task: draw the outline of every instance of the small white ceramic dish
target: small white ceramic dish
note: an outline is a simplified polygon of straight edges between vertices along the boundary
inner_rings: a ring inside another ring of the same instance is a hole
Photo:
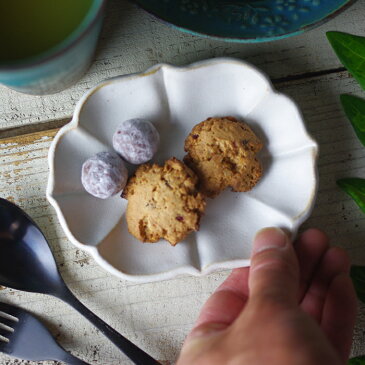
[[[291,99],[274,91],[267,77],[251,65],[238,60],[225,58],[205,61],[181,68],[168,65],[157,65],[142,73],[118,77],[104,82],[89,91],[77,104],[72,121],[61,129],[54,140],[49,153],[50,172],[47,190],[47,197],[56,210],[60,223],[68,238],[78,247],[88,251],[103,268],[123,279],[144,282],[168,279],[180,274],[202,275],[221,269],[228,269],[248,265],[253,237],[260,228],[271,226],[279,226],[295,233],[300,224],[308,217],[314,202],[317,182],[316,171],[317,145],[307,133],[299,110]],[[184,155],[184,140],[194,125],[207,118],[228,115],[246,120],[263,142],[265,146],[259,157],[263,164],[264,174],[258,185],[249,193],[236,193],[226,191],[213,200],[208,199],[206,212],[202,219],[200,231],[190,234],[184,242],[172,248],[165,240],[152,244],[143,244],[129,234],[124,217],[127,202],[118,196],[105,200],[100,200],[88,194],[81,185],[80,175],[82,163],[95,153],[112,149],[112,135],[118,123],[131,118],[145,118],[153,122],[159,131],[162,143],[154,160],[160,163],[173,156],[182,159]]]

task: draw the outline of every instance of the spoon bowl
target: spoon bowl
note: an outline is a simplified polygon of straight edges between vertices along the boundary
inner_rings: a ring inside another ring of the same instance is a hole
[[[34,221],[16,205],[4,199],[0,198],[0,269],[0,281],[1,285],[19,290],[38,293],[57,295],[64,283],[59,273],[53,256],[45,237]]]
[[[46,239],[38,226],[25,212],[16,205],[0,197],[0,285],[19,290],[52,295],[64,301],[73,307],[93,324],[136,364],[141,365],[156,365],[158,362],[112,328],[93,313],[78,300],[66,286],[59,272],[53,255]]]

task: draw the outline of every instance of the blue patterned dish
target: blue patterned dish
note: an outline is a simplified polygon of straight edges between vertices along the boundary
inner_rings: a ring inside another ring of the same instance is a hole
[[[180,29],[190,33],[204,35],[225,40],[250,43],[274,40],[298,34],[319,25],[333,17],[357,0],[135,0],[142,8],[161,19],[176,26]]]

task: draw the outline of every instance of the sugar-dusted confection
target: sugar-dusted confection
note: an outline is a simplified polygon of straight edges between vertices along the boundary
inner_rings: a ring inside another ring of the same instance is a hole
[[[101,152],[85,161],[82,167],[81,181],[86,191],[94,196],[102,199],[106,199],[120,192],[126,184],[128,177],[128,172],[121,157],[114,152]]]
[[[117,152],[127,161],[133,164],[141,164],[151,160],[158,149],[160,139],[158,131],[152,123],[147,120],[138,118],[125,121],[119,124],[113,136],[113,146],[116,152]]]
[[[205,201],[204,197],[197,189],[198,179],[194,172],[183,163],[175,158],[170,158],[163,166],[147,164],[141,165],[136,171],[134,176],[130,178],[123,192],[122,196],[128,200],[126,214],[126,218],[129,232],[138,239],[143,242],[155,242],[162,238],[166,240],[172,245],[176,245],[179,241],[183,240],[188,233],[199,229],[199,222],[205,208]]]
[[[210,118],[196,125],[186,139],[184,148],[187,153],[183,161],[198,175],[200,182],[200,188],[203,193],[210,197],[214,197],[226,188],[231,187],[233,191],[244,192],[253,188],[259,180],[262,174],[262,168],[260,163],[255,156],[262,148],[262,143],[247,124],[243,123],[232,117],[225,117],[221,118]]]

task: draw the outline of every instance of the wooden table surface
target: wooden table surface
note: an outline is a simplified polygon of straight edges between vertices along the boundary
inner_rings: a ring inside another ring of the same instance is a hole
[[[75,248],[66,238],[61,229],[54,211],[45,198],[45,191],[48,174],[47,158],[48,148],[58,129],[70,120],[75,104],[85,91],[108,77],[141,71],[159,62],[183,65],[199,60],[222,56],[235,57],[249,61],[267,73],[278,90],[292,97],[302,110],[308,129],[320,145],[319,172],[320,184],[316,207],[304,227],[315,226],[327,231],[334,243],[347,249],[354,263],[365,265],[365,217],[350,198],[336,187],[335,180],[344,177],[365,177],[365,149],[358,141],[340,106],[339,93],[350,93],[364,96],[358,85],[340,64],[326,40],[325,31],[338,30],[365,36],[365,0],[360,0],[344,13],[319,28],[298,36],[270,43],[245,45],[212,40],[182,33],[163,24],[129,2],[122,0],[111,0],[108,6],[105,23],[93,65],[83,79],[70,89],[54,95],[40,97],[20,94],[0,86],[0,196],[16,202],[28,212],[41,227],[53,248],[62,275],[72,290],[89,308],[156,358],[170,364],[175,360],[185,336],[191,327],[202,304],[230,272],[220,272],[199,278],[186,276],[163,282],[148,284],[137,284],[116,279],[97,265],[89,255]],[[4,289],[0,293],[0,301],[17,304],[42,317],[60,342],[70,351],[92,364],[115,365],[131,363],[84,319],[68,306],[53,298]],[[354,337],[353,355],[365,354],[365,307],[361,305]],[[31,364],[0,355],[0,364]]]

